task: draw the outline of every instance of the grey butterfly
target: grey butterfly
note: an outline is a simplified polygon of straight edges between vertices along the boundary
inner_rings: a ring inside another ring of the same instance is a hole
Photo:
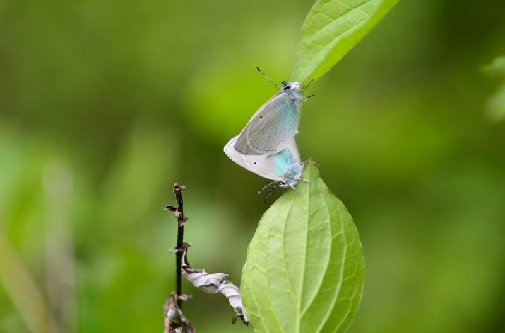
[[[257,155],[272,154],[282,150],[289,145],[291,140],[297,133],[300,114],[300,109],[301,103],[307,100],[303,95],[303,91],[307,88],[308,85],[302,88],[300,82],[291,82],[283,81],[280,92],[267,101],[252,117],[235,141],[234,147],[239,153],[250,155]],[[257,68],[260,73],[266,77],[268,81],[278,87],[278,86]]]
[[[273,185],[277,187],[286,188],[290,187],[293,188],[300,179],[304,164],[300,162],[300,156],[295,142],[294,137],[289,140],[286,147],[277,152],[272,154],[254,155],[249,155],[243,154],[235,149],[236,143],[240,136],[236,136],[230,140],[223,150],[229,158],[242,167],[260,176],[274,181]]]

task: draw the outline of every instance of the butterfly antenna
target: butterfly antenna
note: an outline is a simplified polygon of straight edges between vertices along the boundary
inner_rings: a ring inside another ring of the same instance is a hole
[[[267,81],[273,85],[278,89],[280,89],[280,86],[272,80],[257,66],[256,69]]]
[[[306,85],[302,87],[302,92],[304,92],[314,81],[314,79],[311,79]]]

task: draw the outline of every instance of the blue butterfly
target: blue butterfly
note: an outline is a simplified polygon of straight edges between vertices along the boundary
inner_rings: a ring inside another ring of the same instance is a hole
[[[282,188],[293,188],[301,178],[301,174],[303,170],[304,163],[301,163],[299,154],[294,137],[289,141],[287,146],[278,152],[273,154],[255,155],[248,155],[238,152],[234,147],[239,136],[236,136],[229,141],[224,150],[227,156],[233,161],[244,168],[260,176],[275,181],[271,185]]]
[[[274,181],[271,185],[283,188],[294,187],[299,180],[303,169],[295,139],[297,133],[300,114],[300,105],[308,99],[302,94],[310,83],[301,88],[301,82],[291,82],[283,81],[279,92],[268,101],[254,114],[240,134],[231,139],[224,148],[225,154],[236,163],[246,169],[263,177]],[[257,69],[270,83],[279,88],[279,86],[271,80],[258,68]]]
[[[300,82],[291,82],[283,81],[279,92],[264,104],[252,117],[235,141],[234,149],[243,154],[254,155],[272,154],[281,150],[290,144],[290,140],[297,134],[300,115],[300,108],[302,103],[308,99],[304,97],[303,92],[308,86],[302,87]],[[278,88],[280,87],[271,80],[258,68],[256,69],[271,83]]]

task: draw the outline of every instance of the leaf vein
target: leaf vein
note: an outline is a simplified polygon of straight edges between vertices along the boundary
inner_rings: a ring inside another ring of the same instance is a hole
[[[328,27],[329,25],[334,24],[338,20],[349,14],[355,10],[362,10],[361,7],[367,4],[373,0],[365,0],[365,1],[355,6],[350,8],[343,13],[333,18],[325,12],[321,11],[313,15],[315,16],[319,14],[326,16],[331,19],[322,26],[317,28],[315,33],[312,35],[311,39],[315,39],[319,33],[328,30],[330,30],[330,34],[334,35],[331,31]],[[342,32],[336,36],[335,34],[335,39],[344,34],[350,29],[365,20],[370,19],[371,15],[364,11],[363,12],[366,17],[358,21],[350,27],[346,29]]]
[[[352,301],[354,298],[358,289],[358,287],[357,285],[354,289],[353,293],[350,298],[351,305],[348,308],[346,312],[346,313],[342,319],[342,320],[337,326],[334,332],[334,333],[337,332],[345,321],[345,320],[350,313],[352,309]]]
[[[336,294],[334,299],[325,317],[322,321],[316,332],[319,333],[324,327],[329,319],[338,300],[340,293],[342,285],[343,274],[345,269],[346,263],[347,247],[347,240],[345,236],[345,225],[344,221],[342,217],[342,213],[340,209],[337,209],[339,214],[339,219],[341,223],[342,227],[342,234],[344,234],[343,241],[344,239],[344,244],[342,254],[342,262],[340,276]]]
[[[303,317],[310,307],[318,295],[324,281],[324,276],[325,278],[328,269],[329,263],[331,260],[331,250],[333,245],[332,243],[333,237],[331,237],[330,242],[329,254],[322,277],[317,288],[317,291],[312,298],[307,304],[302,311],[301,316],[302,317]],[[328,217],[328,219],[330,227],[330,235],[331,233],[331,217],[328,205],[325,198],[323,193],[323,198]]]

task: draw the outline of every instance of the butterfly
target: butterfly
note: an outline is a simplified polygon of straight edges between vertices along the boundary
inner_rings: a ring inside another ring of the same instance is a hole
[[[291,140],[298,132],[298,126],[300,115],[300,108],[302,103],[308,99],[302,94],[311,82],[307,86],[302,87],[300,82],[293,82],[283,81],[279,92],[258,109],[238,136],[235,140],[234,145],[235,150],[243,154],[252,155],[259,155],[272,154],[282,150],[289,145]],[[258,68],[256,69],[271,83],[278,88],[280,87],[271,80]]]
[[[276,153],[259,155],[249,155],[243,154],[235,149],[236,141],[240,138],[237,135],[228,142],[224,149],[225,154],[233,161],[244,168],[260,176],[275,181],[266,186],[268,187],[293,188],[301,178],[304,163],[300,163],[300,157],[294,137],[289,140],[287,146]]]
[[[240,134],[230,139],[224,148],[225,154],[233,161],[244,168],[263,177],[275,181],[266,186],[271,190],[277,187],[284,188],[293,188],[300,179],[304,164],[300,162],[300,158],[295,138],[298,132],[298,126],[300,114],[300,105],[308,99],[302,94],[312,81],[303,88],[300,82],[291,82],[283,81],[279,92],[263,105],[251,118]],[[258,71],[271,83],[278,88],[280,87],[270,79],[257,67]]]

